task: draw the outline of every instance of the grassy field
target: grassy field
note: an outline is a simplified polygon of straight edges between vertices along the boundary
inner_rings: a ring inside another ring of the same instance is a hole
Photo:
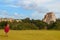
[[[17,30],[10,30],[9,34],[8,32],[8,37],[5,37],[4,31],[2,30],[0,30],[0,40],[60,40],[60,31],[48,30],[19,30],[21,31]]]

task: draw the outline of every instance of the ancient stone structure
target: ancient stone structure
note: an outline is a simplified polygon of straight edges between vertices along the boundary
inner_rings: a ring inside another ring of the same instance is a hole
[[[48,24],[50,24],[52,22],[56,22],[56,17],[54,13],[52,12],[48,12],[44,17],[43,21],[47,23]]]
[[[0,22],[5,21],[14,22],[14,21],[18,22],[22,22],[23,21],[19,19],[7,18],[0,18]]]

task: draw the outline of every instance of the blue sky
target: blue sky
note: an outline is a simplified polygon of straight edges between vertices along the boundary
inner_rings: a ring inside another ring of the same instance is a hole
[[[59,15],[60,17],[60,0],[0,0],[0,18],[6,18],[4,17],[9,18],[14,18],[18,19],[19,18],[20,19],[28,17],[32,19],[43,19],[44,15],[48,12],[54,12],[57,18],[60,18]]]

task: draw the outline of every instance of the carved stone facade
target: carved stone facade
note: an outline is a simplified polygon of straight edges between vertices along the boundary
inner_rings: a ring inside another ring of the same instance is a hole
[[[56,17],[54,13],[52,12],[48,12],[45,16],[43,20],[45,22],[48,24],[50,24],[52,22],[56,22]]]

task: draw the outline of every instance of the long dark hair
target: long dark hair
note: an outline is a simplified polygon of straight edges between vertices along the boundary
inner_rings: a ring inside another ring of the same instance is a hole
[[[5,26],[7,26],[8,22],[5,22]]]

